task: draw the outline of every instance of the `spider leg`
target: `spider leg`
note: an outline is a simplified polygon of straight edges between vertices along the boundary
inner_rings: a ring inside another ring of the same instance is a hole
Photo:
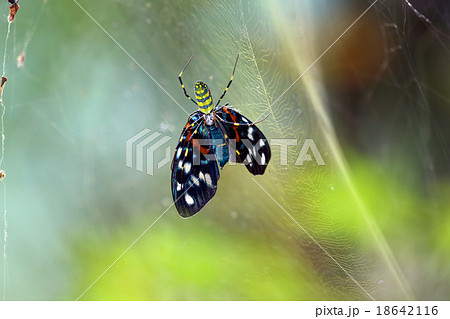
[[[186,129],[191,128],[199,122],[202,118],[201,116],[200,118],[191,124],[186,126],[182,131],[181,136],[183,136],[183,135],[186,130]],[[194,115],[199,111],[194,111],[196,112],[191,113],[188,118],[188,123],[189,121],[193,115]]]
[[[192,56],[184,67],[180,73],[178,77],[179,79],[179,81],[186,97],[190,100],[195,104],[198,106],[197,102],[191,98],[188,94],[182,81],[182,79],[181,77],[183,73],[191,61],[194,57],[195,56]]]
[[[234,75],[237,63],[239,58],[239,54],[238,53],[236,60],[232,75],[230,80],[225,90],[218,100],[216,106],[216,108],[219,104],[221,100],[225,95],[229,88],[233,80]]]
[[[197,131],[200,126],[200,125],[204,124],[200,121],[200,122],[198,121],[204,118],[200,118],[199,120],[193,123],[194,125],[194,123],[197,124],[193,133],[188,140],[189,143],[192,138],[197,132]]]

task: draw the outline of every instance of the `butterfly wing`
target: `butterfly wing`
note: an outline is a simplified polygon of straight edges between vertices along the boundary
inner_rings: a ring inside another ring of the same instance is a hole
[[[249,172],[255,175],[260,175],[264,174],[266,168],[271,158],[271,151],[269,143],[260,129],[255,125],[247,125],[252,122],[234,109],[229,107],[224,106],[215,111],[219,118],[217,122],[221,130],[223,135],[228,142],[231,149],[230,159],[234,160],[238,163],[244,163]]]
[[[172,174],[171,183],[173,199],[176,207],[180,215],[185,218],[192,216],[202,209],[214,196],[217,188],[217,182],[220,176],[212,145],[202,145],[201,140],[211,138],[209,129],[203,122],[202,115],[200,112],[191,116],[180,137],[179,143],[176,148],[174,157],[172,163]]]

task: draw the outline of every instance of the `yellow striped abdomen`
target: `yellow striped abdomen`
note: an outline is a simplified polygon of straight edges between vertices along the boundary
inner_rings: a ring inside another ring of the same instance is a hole
[[[204,82],[200,81],[197,81],[195,85],[195,95],[200,111],[201,111],[206,114],[209,114],[213,109],[214,108],[212,98],[210,91],[208,87]]]

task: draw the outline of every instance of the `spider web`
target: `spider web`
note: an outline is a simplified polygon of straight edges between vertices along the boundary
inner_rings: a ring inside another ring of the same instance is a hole
[[[295,1],[278,4],[268,1],[175,2],[171,4],[147,1],[77,1],[117,42],[112,41],[75,3],[52,1],[24,2],[14,23],[12,49],[7,57],[8,82],[5,91],[6,111],[9,232],[7,277],[8,299],[73,299],[90,286],[83,299],[368,299],[365,289],[375,299],[427,298],[432,292],[432,284],[421,294],[415,286],[423,287],[405,266],[411,257],[438,258],[439,254],[410,251],[437,229],[429,227],[409,245],[392,234],[396,228],[402,234],[419,226],[401,222],[405,215],[390,218],[392,228],[364,191],[376,177],[359,180],[358,162],[351,154],[360,151],[381,165],[393,162],[397,144],[387,134],[367,134],[356,122],[377,127],[359,112],[348,114],[348,104],[355,108],[365,104],[369,113],[379,120],[405,114],[411,129],[419,132],[403,152],[419,154],[421,176],[410,182],[421,183],[433,206],[431,221],[445,219],[438,207],[442,202],[435,198],[439,172],[449,172],[448,140],[444,125],[436,114],[449,105],[445,90],[432,81],[414,46],[427,41],[439,57],[449,54],[447,12],[434,4],[426,5],[417,1],[379,1],[357,21],[358,17],[374,2]],[[196,80],[205,80],[217,100],[229,79],[237,52],[240,56],[235,78],[224,100],[254,121],[270,112],[270,117],[258,125],[269,139],[297,139],[297,145],[288,147],[288,166],[279,165],[280,147],[273,146],[274,157],[265,175],[255,180],[294,218],[295,223],[252,179],[243,167],[226,167],[222,172],[216,197],[194,219],[180,220],[173,208],[117,262],[113,261],[171,204],[168,167],[151,177],[129,169],[123,163],[125,141],[145,127],[172,137],[173,147],[187,116],[180,106],[192,112],[195,106],[184,97],[176,77],[191,54],[196,57],[182,77],[190,93]],[[359,69],[358,60],[346,60],[354,76],[341,82],[361,85],[363,94],[348,102],[354,92],[333,82],[335,57],[345,57],[354,34],[375,35],[382,53],[368,68]],[[314,140],[327,165],[320,166],[314,161],[294,165],[306,138]],[[392,94],[397,110],[381,109],[383,91]],[[441,271],[430,282],[445,282],[449,272]],[[24,51],[25,66],[18,70],[15,59]],[[448,293],[442,286],[432,296],[439,299]],[[114,262],[114,266],[94,285],[90,284]],[[442,269],[447,264],[439,262],[427,266]],[[55,28],[63,21],[72,21],[68,26]],[[416,39],[418,27],[425,38]],[[395,129],[395,124],[387,122],[385,128]],[[390,167],[396,173],[401,161]],[[395,190],[400,199],[404,192]],[[307,236],[298,223],[312,236]],[[340,37],[356,21],[349,31]]]

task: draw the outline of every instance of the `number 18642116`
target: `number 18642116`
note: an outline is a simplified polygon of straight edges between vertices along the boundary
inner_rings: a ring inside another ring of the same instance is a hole
[[[385,315],[413,315],[417,316],[424,315],[426,316],[431,315],[438,315],[438,306],[377,306],[377,312],[376,314],[380,316]]]

